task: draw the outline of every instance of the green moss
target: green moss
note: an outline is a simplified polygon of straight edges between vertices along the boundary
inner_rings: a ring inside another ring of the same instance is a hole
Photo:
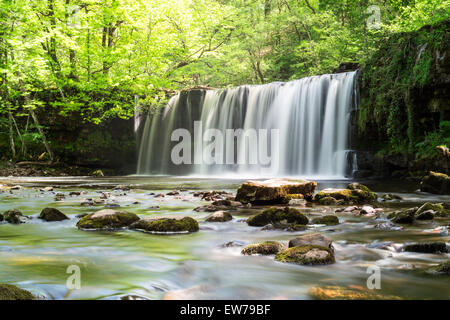
[[[32,300],[36,298],[29,292],[25,290],[19,288],[13,285],[7,284],[0,284],[0,300]]]
[[[247,246],[242,249],[241,253],[245,255],[251,255],[256,254],[267,255],[276,254],[280,251],[282,247],[281,244],[275,241],[266,241],[261,243],[255,244],[251,244]]]
[[[369,188],[361,184],[357,183],[353,183],[348,185],[346,189],[325,189],[317,193],[314,198],[314,201],[321,203],[326,202],[324,203],[330,204],[333,202],[331,198],[336,200],[340,200],[346,203],[358,203],[376,201],[377,197],[375,193],[371,192]]]
[[[313,223],[316,224],[335,225],[339,224],[339,220],[337,216],[333,215],[327,215],[322,217],[313,219]]]
[[[199,230],[199,226],[197,221],[190,217],[185,217],[181,218],[171,218],[149,219],[150,220],[143,219],[135,223],[130,227],[137,229],[143,230],[151,232],[195,232]]]
[[[309,222],[308,218],[304,215],[298,210],[293,208],[287,207],[283,209],[279,208],[270,208],[263,211],[263,212],[250,217],[247,220],[248,225],[253,226],[264,226],[270,223],[275,224],[280,222],[286,220],[287,223],[294,224],[298,224],[305,225]]]
[[[282,251],[276,255],[275,260],[282,262],[287,262],[300,264],[305,265],[330,264],[335,262],[334,255],[330,249],[321,246],[315,245],[306,245],[302,246],[298,246],[287,249]],[[316,254],[319,252],[326,252],[326,255]]]
[[[111,210],[105,209],[107,210],[102,210],[96,213],[85,216],[76,224],[79,229],[104,229],[102,230],[116,229],[126,227],[139,220],[139,218],[137,215],[123,211],[117,211]],[[114,211],[113,214],[100,215],[98,214],[105,211]]]

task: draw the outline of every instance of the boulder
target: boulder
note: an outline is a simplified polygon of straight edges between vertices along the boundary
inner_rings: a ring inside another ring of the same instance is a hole
[[[326,286],[322,288],[318,287],[314,287],[308,292],[313,298],[321,300],[400,300],[401,298],[396,296],[386,295],[378,293],[374,290],[367,289],[355,287]]]
[[[69,219],[67,216],[57,209],[53,208],[44,208],[41,212],[38,218],[49,222],[52,221],[60,221],[64,220]]]
[[[279,242],[273,241],[266,241],[261,243],[248,245],[242,249],[241,253],[244,255],[255,255],[253,254],[269,255],[276,254],[281,250],[282,246]]]
[[[415,218],[418,220],[433,220],[435,215],[437,214],[437,212],[432,210],[426,210],[417,215],[415,215]]]
[[[217,211],[207,216],[209,217],[206,217],[205,221],[210,222],[226,222],[232,220],[232,216],[230,213],[222,211]]]
[[[44,192],[48,192],[53,191],[53,187],[45,187],[40,189],[39,190],[39,191]]]
[[[34,300],[35,298],[30,292],[9,284],[0,284],[0,300]]]
[[[339,224],[339,220],[337,216],[333,215],[326,215],[324,216],[313,219],[313,223],[316,224],[335,225]]]
[[[3,213],[3,217],[6,222],[13,224],[19,224],[24,222],[24,218],[23,214],[19,210],[13,209],[11,210],[7,210],[7,211]]]
[[[95,213],[84,216],[77,224],[78,229],[88,229],[107,230],[123,228],[129,226],[133,223],[139,220],[139,217],[135,214],[123,211],[119,211],[110,209],[104,209]]]
[[[317,185],[317,183],[312,181],[289,179],[270,179],[272,180],[258,181],[247,181],[238,188],[235,200],[244,204],[248,203],[255,204],[281,204],[288,203],[290,199],[293,199],[294,195],[299,195],[307,199],[311,199]]]
[[[318,233],[313,233],[315,234],[306,234],[290,240],[288,246],[290,248],[298,246],[312,245],[319,246],[327,248],[332,251],[334,251],[333,244],[332,246],[332,241],[324,236]]]
[[[447,253],[448,251],[445,242],[424,242],[420,243],[416,243],[408,244],[403,247],[403,251],[409,252],[428,253]]]
[[[264,226],[271,223],[273,224],[281,222],[285,220],[287,223],[294,224],[298,224],[305,225],[309,222],[308,218],[304,215],[298,210],[293,208],[286,207],[285,209],[279,208],[270,208],[265,210],[261,213],[259,213],[248,218],[247,222],[249,226]]]
[[[385,194],[381,197],[383,201],[399,200],[403,200],[403,198],[397,195],[391,194]]]
[[[338,200],[333,197],[327,196],[322,198],[321,198],[318,200],[319,204],[324,205],[339,205],[344,203],[344,201],[342,200]]]
[[[417,208],[412,208],[399,212],[394,212],[388,215],[388,218],[391,219],[394,223],[403,224],[412,224],[414,221],[415,211],[416,213]]]
[[[329,188],[319,191],[314,197],[314,201],[319,202],[324,198],[332,198],[338,201],[341,200],[341,203],[357,203],[370,202],[374,201],[378,198],[375,193],[371,192],[369,188],[361,184],[357,183],[353,183],[348,185],[346,189],[339,189]]]
[[[450,275],[450,260],[446,260],[448,261],[443,262],[436,266],[429,269],[429,272],[439,274]]]
[[[448,215],[450,215],[450,210],[446,209],[443,204],[439,203],[433,204],[435,203],[426,202],[428,203],[423,204],[420,208],[419,207],[415,213],[415,215],[416,217],[420,215],[422,213],[430,210],[436,212],[436,216],[445,217]]]
[[[275,258],[276,261],[294,263],[304,265],[318,265],[331,264],[335,262],[335,258],[333,252],[328,248],[316,245],[304,245],[302,246],[297,246],[289,248],[278,253]]]
[[[181,233],[190,232],[195,232],[199,230],[199,226],[197,221],[191,217],[175,216],[165,216],[161,217],[146,217],[132,224],[131,228],[145,231],[150,232],[160,233],[175,232]]]
[[[203,206],[197,207],[193,209],[194,211],[199,212],[214,212],[219,211],[220,207],[213,205],[205,205]]]
[[[426,192],[437,194],[445,194],[450,195],[450,177],[446,174],[430,171],[428,176],[425,176],[422,180],[420,186],[421,191]]]

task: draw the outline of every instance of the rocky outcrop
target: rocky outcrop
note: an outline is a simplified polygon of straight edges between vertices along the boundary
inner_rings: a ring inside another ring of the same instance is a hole
[[[44,220],[48,222],[55,221],[60,221],[69,219],[66,215],[57,209],[53,208],[44,208],[41,212],[38,218]]]
[[[256,254],[265,255],[269,255],[276,254],[281,250],[282,246],[279,242],[273,241],[266,241],[261,243],[248,245],[242,249],[241,253],[244,255],[252,255]]]
[[[426,192],[437,194],[445,194],[450,195],[450,177],[446,174],[430,171],[429,174],[422,179],[420,189],[421,187],[421,191]]]
[[[146,217],[132,224],[130,228],[148,232],[159,233],[180,233],[195,232],[199,230],[199,226],[197,221],[191,217],[175,216],[163,216],[161,217]]]
[[[284,204],[289,202],[296,194],[307,199],[311,199],[318,183],[310,181],[289,179],[270,179],[272,180],[258,181],[247,181],[238,188],[235,200],[245,204],[247,203],[256,204]]]
[[[110,209],[104,209],[95,213],[84,216],[77,224],[77,228],[82,229],[110,230],[112,230],[127,227],[133,223],[139,220],[139,217],[135,214],[123,211],[119,211]]]
[[[290,224],[297,225],[305,225],[309,222],[308,218],[304,215],[298,210],[293,208],[286,207],[285,209],[279,208],[270,208],[265,210],[261,213],[252,216],[247,219],[248,226],[264,226],[270,224],[276,224],[285,221]]]

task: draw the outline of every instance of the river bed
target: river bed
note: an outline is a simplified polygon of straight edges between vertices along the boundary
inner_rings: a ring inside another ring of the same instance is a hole
[[[385,220],[338,213],[340,224],[335,226],[312,225],[305,231],[290,232],[278,230],[264,231],[257,227],[251,227],[242,221],[252,214],[261,211],[262,207],[243,208],[232,212],[234,220],[223,223],[203,222],[208,212],[195,212],[193,208],[210,203],[193,196],[192,192],[202,190],[222,190],[234,192],[243,181],[235,179],[217,178],[127,176],[102,178],[82,177],[47,178],[0,178],[0,184],[21,185],[23,189],[0,192],[0,213],[14,208],[33,218],[27,223],[16,225],[0,223],[0,282],[18,285],[45,299],[171,299],[175,298],[196,299],[315,299],[314,288],[339,287],[367,291],[367,268],[374,265],[381,268],[381,289],[376,290],[377,295],[405,299],[448,299],[450,295],[449,277],[426,272],[427,268],[449,259],[449,254],[426,254],[380,249],[376,242],[392,242],[396,244],[420,241],[443,241],[449,244],[450,236],[444,234],[425,232],[441,226],[449,226],[448,217],[407,226],[398,231],[374,229],[374,225]],[[200,222],[200,231],[193,234],[157,235],[128,230],[109,232],[81,231],[76,228],[77,215],[101,210],[106,205],[80,206],[83,198],[98,198],[103,190],[111,193],[111,199],[123,209],[141,216],[174,214],[193,217]],[[302,266],[274,261],[274,256],[244,256],[240,253],[243,245],[269,240],[286,242],[299,234],[319,232],[334,241],[336,263],[324,266]],[[364,182],[379,195],[389,192],[401,196],[404,200],[378,203],[386,214],[397,209],[418,206],[426,202],[449,202],[449,196],[438,196],[416,191],[418,185],[396,181]],[[36,218],[44,207],[58,208],[71,219],[59,222],[45,222]],[[66,282],[70,275],[66,272],[69,265],[78,265],[81,271],[81,289],[67,289]],[[301,209],[310,217],[333,212],[337,207],[312,205]],[[349,181],[318,181],[318,190],[328,187],[345,187]],[[157,198],[150,194],[166,193],[178,188],[184,188],[180,195]],[[112,190],[115,185],[128,185],[131,191]],[[69,196],[70,191],[86,191],[87,195]],[[56,193],[63,193],[66,198],[55,202]],[[54,186],[54,191],[38,191],[45,186]],[[231,241],[235,245],[223,246]]]

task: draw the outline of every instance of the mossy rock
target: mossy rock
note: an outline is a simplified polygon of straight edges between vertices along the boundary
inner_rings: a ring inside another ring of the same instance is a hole
[[[418,208],[412,208],[399,212],[394,212],[388,215],[388,218],[392,220],[394,223],[403,224],[410,224],[414,223],[415,217],[415,213],[417,209]]]
[[[438,265],[434,267],[432,267],[428,270],[429,272],[437,274],[450,275],[450,260],[446,260],[448,261],[443,262]]]
[[[7,210],[7,211],[3,213],[4,220],[9,223],[14,224],[18,224],[23,223],[23,214],[19,210],[13,209],[11,210]]]
[[[339,220],[337,216],[333,215],[325,215],[325,216],[313,219],[313,223],[316,224],[334,225],[338,225],[339,224]]]
[[[447,253],[448,251],[445,242],[424,242],[420,243],[416,243],[408,244],[403,247],[403,251],[407,252],[428,253],[436,254],[443,253]]]
[[[271,223],[275,224],[285,220],[288,224],[296,224],[305,225],[309,222],[308,218],[304,215],[298,210],[293,208],[287,207],[283,209],[279,208],[270,208],[265,210],[261,213],[252,216],[247,219],[248,226],[264,226]]]
[[[399,300],[402,298],[395,296],[379,294],[373,290],[344,287],[336,286],[327,286],[322,288],[318,287],[314,287],[308,292],[313,298],[321,300]]]
[[[69,219],[67,216],[57,209],[53,208],[44,208],[41,212],[38,218],[49,222],[52,221],[60,221]]]
[[[3,215],[1,213],[0,215],[0,221],[1,223],[4,219]]]
[[[441,203],[432,203],[428,202],[423,204],[420,208],[419,207],[415,213],[416,217],[423,213],[423,212],[431,210],[436,212],[436,216],[443,217],[449,216],[450,214],[450,210],[444,208],[444,205]]]
[[[430,171],[428,175],[423,178],[421,182],[421,191],[436,194],[450,194],[450,178],[448,175],[441,173]]]
[[[437,212],[432,210],[429,210],[422,212],[414,217],[418,220],[433,220]]]
[[[329,188],[319,191],[314,197],[314,201],[321,203],[321,200],[325,198],[334,198],[336,200],[342,202],[336,204],[351,203],[357,203],[372,202],[376,200],[377,198],[376,194],[370,191],[370,189],[364,185],[357,183],[353,183],[348,185],[346,189],[337,189]],[[327,200],[332,201],[331,199]]]
[[[0,284],[0,300],[34,300],[35,298],[30,292],[9,284]]]
[[[335,258],[333,252],[329,249],[325,247],[321,246],[313,245],[307,245],[303,246],[298,246],[287,249],[280,252],[276,255],[275,260],[282,262],[294,263],[304,265],[320,265],[331,264],[335,262]]]
[[[288,203],[290,199],[302,197],[306,199],[311,199],[314,193],[317,183],[311,181],[291,179],[270,179],[272,180],[258,181],[247,181],[238,188],[235,200],[245,204],[249,203],[254,204],[283,204]]]
[[[266,241],[261,243],[248,245],[242,249],[241,254],[246,255],[252,255],[256,254],[265,255],[269,255],[276,254],[281,250],[282,246],[279,242],[273,241]]]
[[[78,229],[88,229],[107,230],[111,230],[123,228],[129,226],[133,223],[139,220],[139,217],[135,214],[123,211],[119,211],[110,209],[104,209],[95,213],[84,216],[77,224]]]
[[[145,231],[149,232],[160,233],[178,233],[195,232],[199,230],[199,226],[198,222],[194,219],[190,217],[172,216],[168,216],[164,217],[147,217],[140,220],[132,224],[131,228]]]

